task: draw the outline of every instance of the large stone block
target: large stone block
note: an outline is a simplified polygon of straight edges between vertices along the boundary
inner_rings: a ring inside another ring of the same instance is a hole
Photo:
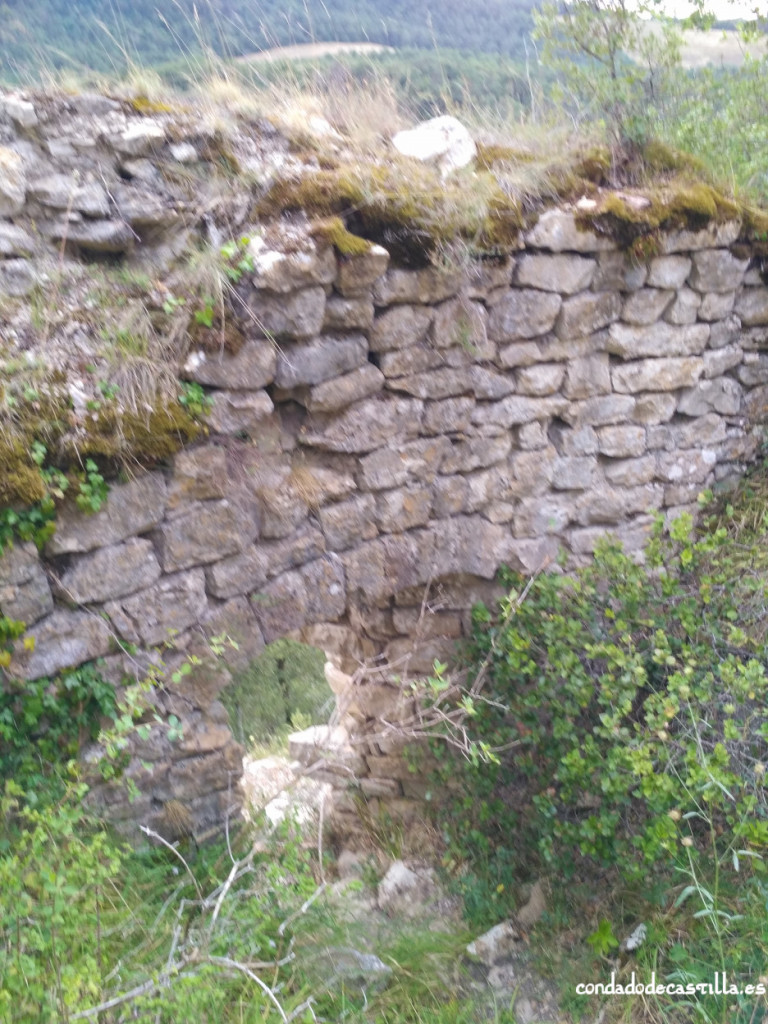
[[[567,400],[561,397],[534,398],[525,396],[512,395],[497,402],[486,402],[477,404],[472,417],[472,422],[476,425],[494,424],[506,428],[527,423],[534,420],[551,418],[565,413],[569,404]]]
[[[319,518],[329,551],[343,551],[361,542],[371,540],[377,535],[375,520],[376,503],[372,495],[366,494],[353,497],[345,501],[325,507],[319,511]]]
[[[373,244],[366,253],[342,258],[339,263],[336,286],[339,292],[345,297],[358,296],[364,293],[380,278],[386,273],[390,258],[388,252],[380,246]]]
[[[174,457],[173,474],[167,490],[167,508],[173,509],[183,502],[221,498],[225,497],[230,483],[227,465],[226,450],[211,444],[193,449],[181,451]]]
[[[319,250],[314,248],[287,253],[266,249],[261,238],[257,237],[250,241],[249,250],[254,266],[252,281],[257,289],[277,293],[284,294],[315,285],[327,285],[334,281],[337,272],[335,255],[332,247],[327,246]]]
[[[597,431],[598,447],[601,454],[614,458],[624,458],[640,456],[646,452],[646,430],[641,426],[627,424],[600,427]]]
[[[542,254],[523,254],[518,261],[515,276],[515,280],[518,285],[569,295],[583,290],[589,287],[595,275],[597,265],[594,260],[571,254],[546,255]]]
[[[611,239],[599,236],[589,230],[581,230],[577,225],[574,215],[567,211],[553,209],[543,212],[534,228],[526,234],[525,239],[528,246],[558,252],[568,251],[580,253],[592,253],[615,249],[616,245]]]
[[[151,585],[159,578],[161,572],[151,541],[133,538],[122,543],[98,549],[94,552],[75,559],[63,575],[57,589],[66,599],[82,604],[102,602],[127,595]]]
[[[416,271],[391,269],[376,281],[373,288],[374,303],[378,306],[385,306],[402,303],[434,304],[442,301],[456,294],[461,284],[463,274],[457,269],[430,267]]]
[[[644,288],[633,293],[625,300],[621,315],[622,321],[627,324],[640,325],[654,324],[664,313],[675,297],[675,293],[670,290],[663,290],[652,288]]]
[[[263,433],[265,426],[264,422],[274,411],[273,402],[265,390],[252,391],[218,390],[212,396],[213,404],[206,418],[212,432],[229,435],[244,435],[251,438],[256,438]]]
[[[106,604],[105,609],[118,633],[128,642],[150,645],[159,644],[200,621],[208,610],[203,569],[193,569],[163,577],[151,587],[128,597]]]
[[[668,358],[640,360],[614,367],[612,371],[612,380],[615,392],[632,394],[643,391],[671,391],[694,385],[703,372],[703,360],[697,356],[687,358]]]
[[[427,435],[431,435],[462,432],[467,430],[470,424],[472,412],[475,406],[475,400],[471,397],[452,397],[447,399],[426,403],[422,430]]]
[[[340,337],[322,336],[312,341],[282,344],[278,352],[274,384],[281,388],[288,389],[306,385],[316,385],[349,372],[363,365],[367,359],[367,341],[361,334]]]
[[[437,368],[426,372],[403,378],[391,379],[387,382],[387,387],[391,390],[404,392],[420,398],[433,400],[465,394],[473,390],[472,381],[464,368]]]
[[[597,258],[597,271],[592,282],[592,291],[633,291],[642,287],[646,282],[648,270],[645,265],[635,263],[625,252],[615,251],[607,251],[599,254]]]
[[[357,401],[375,394],[383,389],[385,382],[384,374],[371,363],[366,362],[345,375],[320,383],[312,388],[306,401],[306,407],[311,412],[332,412],[345,408]]]
[[[19,154],[4,146],[0,146],[0,217],[13,217],[21,211],[24,205],[26,194],[26,177],[23,162]]]
[[[750,327],[768,324],[768,288],[744,288],[738,296],[735,303],[734,311],[745,327]]]
[[[690,286],[699,292],[731,292],[741,285],[750,260],[739,259],[726,249],[711,249],[693,253],[693,267],[689,279]]]
[[[324,287],[316,286],[283,295],[265,291],[253,291],[249,297],[248,306],[260,330],[270,337],[278,340],[307,338],[315,336],[320,332],[325,316],[326,293]]]
[[[433,578],[433,564],[435,545],[435,535],[429,528],[402,534],[387,535],[362,545],[343,555],[342,560],[346,575],[347,590],[350,600],[376,601],[393,595],[409,587],[422,585]]]
[[[166,485],[163,476],[158,473],[146,473],[124,485],[113,485],[102,508],[93,515],[86,515],[71,505],[66,505],[58,514],[56,532],[46,546],[47,554],[56,555],[84,552],[117,543],[129,537],[148,532],[162,520],[166,501]]]
[[[248,340],[236,355],[231,356],[223,352],[215,354],[196,352],[189,357],[183,369],[183,375],[187,378],[202,384],[219,388],[238,390],[258,390],[272,383],[274,379],[277,360],[277,349],[268,339]]]
[[[0,555],[0,615],[31,625],[53,610],[53,600],[46,575],[41,565],[37,550],[34,544],[26,542],[7,547]]]
[[[685,390],[681,396],[678,405],[678,412],[690,416],[701,416],[711,412],[717,412],[724,415],[735,415],[739,412],[742,401],[742,389],[735,379],[722,377],[714,380],[706,380],[700,381],[694,386]]]
[[[691,271],[692,261],[688,256],[677,255],[659,256],[652,260],[649,266],[647,284],[654,288],[678,290],[684,285]]]
[[[372,300],[369,296],[347,298],[335,295],[328,298],[326,303],[323,329],[328,331],[361,329],[368,330],[372,327],[374,319],[374,308]]]
[[[701,294],[688,288],[681,288],[664,315],[664,319],[670,324],[679,325],[694,324],[697,319],[699,306],[701,305]]]
[[[33,679],[52,676],[64,669],[71,668],[104,655],[108,652],[112,641],[112,634],[107,623],[99,615],[88,612],[57,610],[36,624],[25,636],[34,641],[34,650],[21,652],[19,643],[11,665],[11,672],[27,679]]]
[[[660,246],[663,254],[678,253],[687,253],[699,250],[709,250],[728,247],[737,240],[741,231],[741,221],[736,220],[723,223],[712,223],[699,230],[682,230],[665,232],[660,239]]]
[[[594,485],[596,479],[599,475],[597,460],[593,457],[560,457],[555,460],[552,481],[552,488],[556,491],[584,490]]]
[[[699,355],[705,348],[711,332],[708,324],[693,324],[689,326],[674,326],[667,323],[659,323],[649,326],[634,326],[618,323],[611,326],[606,344],[607,351],[626,359],[637,359],[642,357]]]
[[[619,294],[611,292],[585,292],[565,300],[555,326],[555,333],[560,340],[567,341],[588,336],[614,322],[621,315],[622,299]]]
[[[565,377],[563,385],[563,393],[567,398],[576,400],[589,398],[594,396],[608,394],[611,390],[611,384],[609,364],[609,356],[605,353],[594,354],[574,359],[567,363]]]
[[[677,395],[662,392],[636,395],[635,406],[632,417],[635,422],[645,424],[653,424],[664,423],[671,419],[677,409]]]
[[[480,303],[462,297],[445,302],[436,308],[430,331],[430,339],[435,347],[443,349],[459,346],[470,356],[478,358],[485,358],[490,354],[487,333],[487,325],[488,315],[484,306]]]
[[[425,338],[432,320],[433,312],[423,307],[414,305],[400,305],[387,310],[376,317],[370,336],[370,349],[374,352],[386,352],[406,348],[417,343]]]
[[[559,415],[568,423],[573,426],[591,425],[596,426],[624,421],[630,419],[635,407],[635,399],[628,395],[620,394],[613,394],[586,399],[582,401],[568,403]]]
[[[377,492],[375,504],[375,522],[383,533],[397,533],[424,525],[429,521],[432,502],[432,491],[425,487],[412,486],[389,491]]]
[[[314,415],[302,429],[298,438],[301,444],[329,451],[351,453],[365,453],[390,443],[396,438],[413,437],[418,434],[423,412],[424,401],[411,398],[376,396],[361,401],[349,407],[338,416]]]
[[[493,437],[471,437],[455,441],[442,462],[441,471],[447,473],[467,472],[492,465],[502,461],[509,455],[512,445],[512,439],[508,431]]]
[[[226,500],[196,504],[170,520],[162,524],[158,532],[158,543],[161,563],[164,571],[171,572],[216,561],[241,550],[255,531],[251,522]]]
[[[521,367],[516,372],[516,390],[520,395],[537,396],[547,396],[555,394],[561,386],[566,370],[565,365],[560,363],[544,363],[529,367]]]
[[[531,289],[516,289],[507,293],[493,308],[489,319],[488,330],[489,337],[496,341],[506,342],[518,339],[527,339],[545,334],[552,329],[562,306],[562,298],[557,294]]]
[[[703,355],[704,361],[704,377],[710,379],[718,377],[740,364],[744,356],[743,350],[737,345],[728,345],[712,350],[705,351]]]
[[[364,457],[360,462],[360,487],[369,490],[379,490],[393,488],[411,480],[416,480],[431,483],[441,469],[444,461],[451,454],[451,442],[446,436],[427,439],[420,439],[395,447],[383,448]]]
[[[711,322],[725,319],[732,312],[736,294],[734,290],[730,292],[712,292],[704,294],[698,310],[699,319],[706,322]]]
[[[382,353],[377,356],[378,367],[387,379],[393,379],[420,373],[432,368],[444,365],[444,355],[425,340],[406,348]]]
[[[253,592],[267,581],[270,564],[268,546],[254,544],[241,553],[217,560],[205,569],[205,574],[208,591],[217,598],[224,599]]]
[[[754,386],[768,383],[768,354],[751,352],[744,355],[743,362],[737,369],[736,376],[742,385],[749,388]],[[721,353],[727,351],[722,348]]]

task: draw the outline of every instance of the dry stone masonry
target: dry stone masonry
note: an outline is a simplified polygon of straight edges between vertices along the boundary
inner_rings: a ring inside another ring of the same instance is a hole
[[[93,516],[66,507],[43,554],[22,543],[0,557],[0,613],[26,621],[35,649],[15,655],[15,672],[35,679],[100,657],[115,682],[146,667],[148,649],[165,644],[169,670],[183,657],[204,653],[204,638],[227,632],[240,646],[226,654],[232,668],[242,667],[271,641],[291,633],[327,649],[344,673],[376,655],[399,664],[419,640],[410,671],[424,671],[466,631],[471,603],[494,592],[494,575],[503,563],[530,574],[565,552],[572,565],[585,560],[608,530],[633,551],[642,547],[658,509],[671,515],[694,508],[699,491],[737,478],[757,450],[768,405],[768,294],[758,261],[734,246],[739,223],[665,234],[658,253],[643,266],[632,262],[608,239],[577,228],[572,210],[544,212],[512,258],[478,261],[465,268],[407,270],[393,266],[383,247],[345,258],[304,229],[281,251],[266,245],[255,223],[247,225],[254,268],[236,286],[247,311],[239,324],[246,339],[238,351],[190,351],[183,375],[204,387],[212,400],[208,436],[163,466],[113,486],[105,506]],[[107,142],[127,181],[117,194],[85,176],[72,201],[71,181],[27,173],[17,133],[0,154],[0,292],[37,277],[36,242],[24,210],[45,210],[44,229],[55,242],[68,209],[67,240],[89,251],[121,253],[140,244],[140,224],[160,226],[170,200],[151,189],[154,153],[187,165],[203,159],[200,137],[171,139],[161,122],[127,118],[101,97],[77,100],[116,122]],[[243,760],[218,697],[229,676],[202,666],[174,684],[168,673],[153,695],[159,714],[181,718],[184,738],[173,744],[159,725],[136,743],[128,773],[142,794],[131,806],[118,788],[102,791],[114,817],[158,824],[169,800],[186,804],[198,833],[220,823],[235,800]],[[356,780],[372,801],[387,800],[399,813],[411,813],[422,790],[385,740],[348,744],[349,732],[363,738],[398,706],[398,689],[384,673],[344,695],[342,731],[332,734],[341,788]],[[35,108],[5,103],[16,133],[35,130]],[[73,142],[48,138],[49,158],[67,162]],[[314,735],[293,751],[310,761],[316,754]],[[338,808],[351,814],[355,806],[346,795]]]

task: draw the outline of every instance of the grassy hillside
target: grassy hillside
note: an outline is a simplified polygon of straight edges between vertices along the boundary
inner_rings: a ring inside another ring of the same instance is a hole
[[[277,46],[303,44],[316,41],[367,41],[396,47],[443,48],[521,56],[531,23],[532,0],[449,0],[434,6],[426,0],[391,0],[387,5],[378,0],[266,0],[251,4],[214,0],[195,5],[191,0],[113,0],[106,5],[93,0],[29,0],[21,10],[15,3],[0,3],[0,77],[23,79],[49,68],[93,69],[108,73],[131,63],[154,65],[173,60],[207,45],[221,55],[238,55]]]

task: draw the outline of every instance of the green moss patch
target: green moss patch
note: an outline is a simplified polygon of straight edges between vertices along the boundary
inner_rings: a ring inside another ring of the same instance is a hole
[[[364,255],[371,250],[371,242],[350,232],[346,227],[341,217],[333,217],[315,222],[310,228],[310,232],[315,239],[321,240],[334,247],[338,255],[347,257]]]

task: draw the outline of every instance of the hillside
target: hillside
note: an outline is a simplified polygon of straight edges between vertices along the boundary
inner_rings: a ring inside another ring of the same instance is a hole
[[[533,0],[449,0],[439,5],[428,5],[427,0],[382,2],[377,0],[323,2],[319,0],[267,0],[257,5],[235,3],[230,0],[213,0],[202,6],[187,0],[115,0],[107,6],[88,0],[70,4],[67,0],[31,0],[22,11],[11,3],[0,3],[0,78],[25,79],[47,69],[115,71],[130,63],[146,66],[179,60],[208,46],[220,54],[237,55],[273,47],[320,41],[367,41],[396,47],[445,48],[519,56],[523,54],[523,40],[530,28]]]

